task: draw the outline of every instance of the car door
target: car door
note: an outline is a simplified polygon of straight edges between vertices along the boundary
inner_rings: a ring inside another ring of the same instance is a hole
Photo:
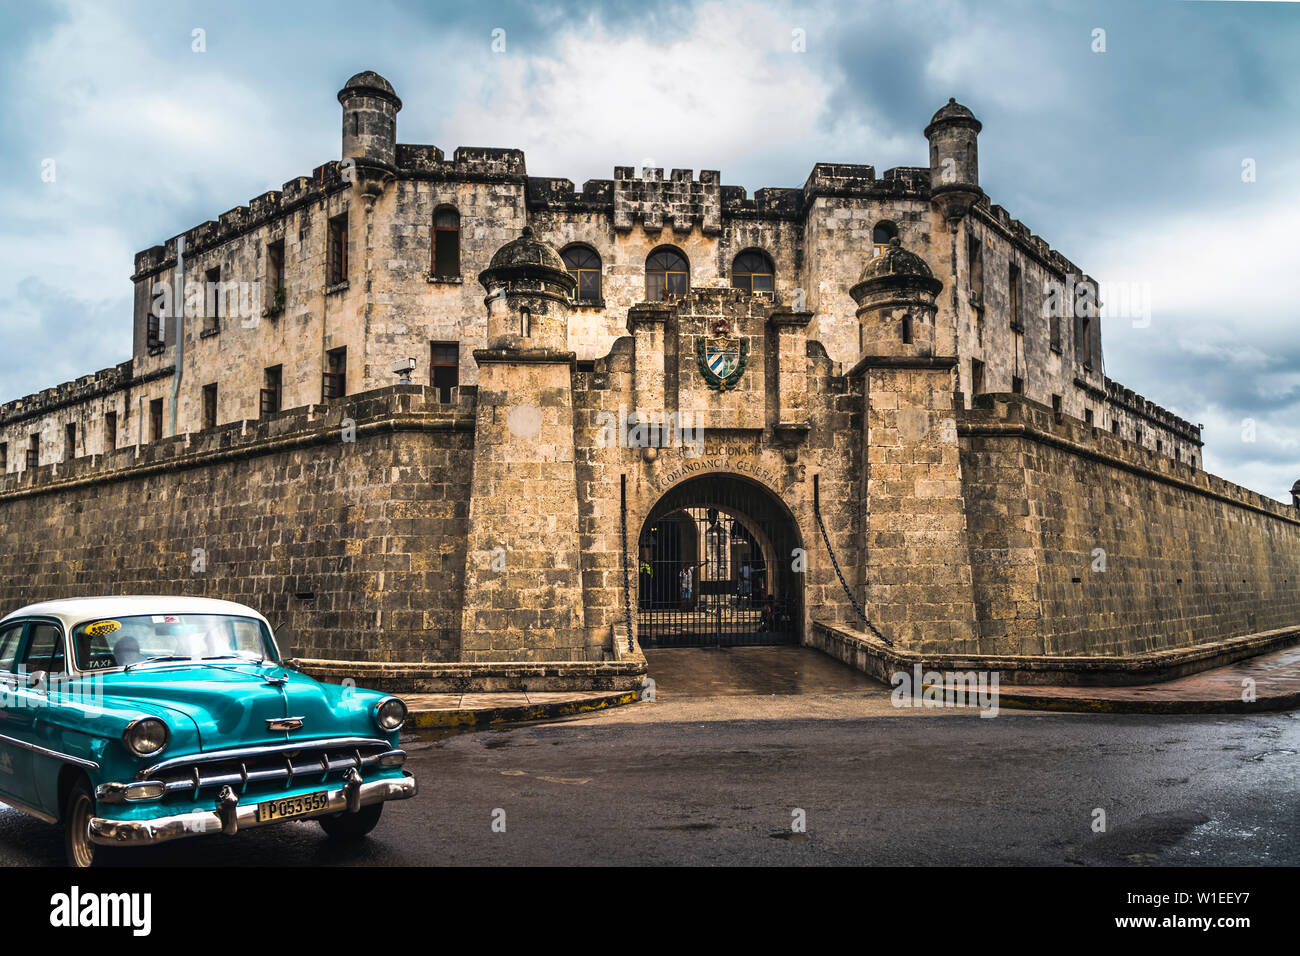
[[[66,664],[62,628],[58,623],[47,620],[32,620],[28,624],[16,672],[17,679],[14,692],[15,708],[11,715],[12,737],[26,752],[15,760],[15,797],[29,806],[53,814],[57,814],[57,807],[42,806],[38,781],[53,774],[56,778],[63,763],[59,758],[40,752],[45,745],[40,738],[40,720],[49,704],[49,688],[51,683],[66,673]]]
[[[18,798],[19,782],[19,771],[30,765],[26,758],[28,753],[14,742],[26,731],[20,727],[19,699],[16,693],[19,679],[15,671],[25,625],[24,621],[15,621],[0,627],[0,794]]]

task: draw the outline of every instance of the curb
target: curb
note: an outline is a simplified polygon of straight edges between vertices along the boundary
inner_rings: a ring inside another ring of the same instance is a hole
[[[1092,696],[1074,697],[1009,693],[999,688],[998,706],[1014,709],[1043,710],[1058,712],[1121,714],[1242,714],[1283,711],[1300,708],[1300,692],[1265,697],[1249,702],[1234,698],[1190,699],[1153,699],[1149,700]]]
[[[404,730],[419,730],[443,727],[470,726],[545,720],[634,703],[640,699],[640,691],[623,691],[595,695],[577,700],[497,707],[457,709],[412,710],[408,715]]]

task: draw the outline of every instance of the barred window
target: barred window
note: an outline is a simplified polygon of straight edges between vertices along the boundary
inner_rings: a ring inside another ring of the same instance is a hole
[[[322,399],[326,401],[346,395],[346,348],[338,348],[326,352],[326,367],[322,379]]]
[[[348,227],[347,214],[344,213],[329,219],[328,244],[328,271],[327,284],[331,286],[345,282],[348,274]]]

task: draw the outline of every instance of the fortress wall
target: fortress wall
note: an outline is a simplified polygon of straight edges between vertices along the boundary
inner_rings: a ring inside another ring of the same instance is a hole
[[[282,650],[294,656],[372,661],[453,661],[458,659],[473,436],[473,393],[467,390],[459,406],[437,404],[431,389],[398,385],[343,402],[294,409],[260,422],[238,422],[205,432],[0,478],[0,608],[5,613],[41,599],[102,594],[174,593],[231,599],[252,605],[279,626]],[[355,441],[346,441],[345,418],[355,421]]]
[[[1014,395],[981,396],[976,408],[958,417],[981,653],[1077,656],[1130,654],[1184,647],[1300,623],[1300,511],[1071,419],[1056,420],[1051,410]]]

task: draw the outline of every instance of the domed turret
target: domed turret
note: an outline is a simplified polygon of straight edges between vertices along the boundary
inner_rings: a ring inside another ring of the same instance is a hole
[[[396,116],[402,105],[391,84],[383,77],[373,71],[364,71],[353,76],[338,93],[338,99],[342,107],[342,159],[355,161],[358,167],[371,166],[392,172],[396,167]]]
[[[488,348],[567,351],[567,328],[571,294],[576,285],[557,250],[535,236],[531,227],[525,226],[520,236],[499,248],[493,256],[488,267],[478,277],[487,294],[485,300],[488,310]]]
[[[902,288],[931,289],[933,294],[941,288],[942,284],[934,278],[932,271],[922,257],[902,248],[900,241],[896,236],[890,242],[884,252],[868,260],[860,274],[859,281],[850,291],[850,295],[859,302],[866,293],[879,288],[898,289]]]
[[[572,281],[560,255],[552,246],[536,238],[530,226],[524,226],[520,236],[499,248],[493,256],[488,269],[484,271],[483,276],[493,274],[503,277],[508,273],[522,272],[543,274],[547,272],[560,274]]]
[[[860,331],[860,355],[889,356],[929,356],[934,354],[935,338],[935,298],[943,286],[922,257],[902,248],[899,238],[893,238],[884,252],[867,261],[856,284],[849,291],[859,306],[857,313]]]
[[[960,218],[983,194],[979,186],[977,139],[982,126],[971,110],[952,99],[936,112],[924,133],[930,144],[931,198],[942,210],[946,218]]]

